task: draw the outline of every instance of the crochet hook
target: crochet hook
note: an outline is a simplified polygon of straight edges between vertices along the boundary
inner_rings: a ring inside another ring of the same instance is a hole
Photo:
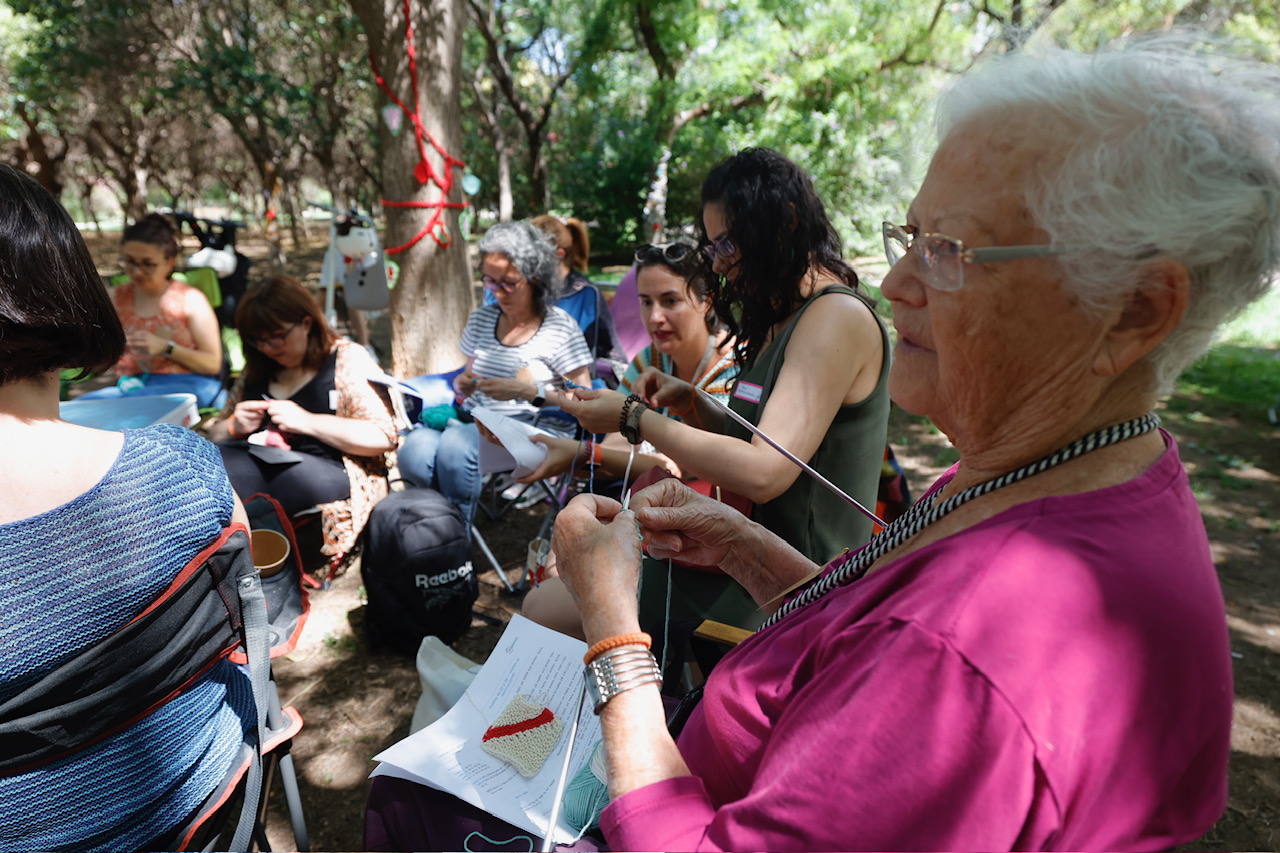
[[[695,388],[701,397],[721,410],[733,420],[753,434],[759,437],[766,443],[819,482],[823,486],[875,523],[886,528],[888,524],[861,503],[841,489],[769,436],[758,427],[734,411],[727,405],[701,388]]]
[[[559,822],[563,797],[566,789],[572,756],[577,737],[580,719],[584,708],[586,697],[586,685],[585,679],[580,693],[576,711],[570,726],[565,755],[553,800],[546,833],[541,848],[541,853],[551,853],[555,847],[554,834]]]

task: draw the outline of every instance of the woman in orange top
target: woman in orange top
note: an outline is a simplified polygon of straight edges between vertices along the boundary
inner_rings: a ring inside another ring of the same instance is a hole
[[[225,397],[218,374],[222,364],[222,348],[217,320],[210,304],[201,292],[171,277],[177,262],[178,243],[174,227],[160,214],[150,214],[124,230],[120,258],[130,280],[112,289],[111,296],[127,336],[128,347],[114,369],[120,380],[117,385],[85,394],[86,398],[151,395],[169,393],[194,393],[200,407],[219,406]]]

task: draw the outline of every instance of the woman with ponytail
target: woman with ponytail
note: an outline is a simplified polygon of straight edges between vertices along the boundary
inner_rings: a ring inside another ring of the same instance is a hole
[[[567,312],[582,328],[586,342],[596,359],[620,363],[623,370],[627,360],[618,345],[607,303],[587,275],[590,246],[587,225],[576,218],[560,219],[550,213],[531,219],[532,224],[550,236],[556,248],[561,273],[564,278],[564,290],[555,305]]]

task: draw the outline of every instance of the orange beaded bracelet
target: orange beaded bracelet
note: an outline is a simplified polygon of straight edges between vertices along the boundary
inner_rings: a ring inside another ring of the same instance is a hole
[[[584,657],[584,665],[589,664],[603,653],[612,649],[627,645],[641,645],[646,649],[650,649],[652,645],[652,639],[649,634],[642,632],[637,632],[618,635],[601,640],[590,647]]]

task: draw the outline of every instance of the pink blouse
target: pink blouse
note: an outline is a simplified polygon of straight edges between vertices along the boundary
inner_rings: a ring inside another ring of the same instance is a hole
[[[1096,850],[1163,850],[1194,839],[1207,830],[1224,810],[1233,692],[1224,604],[1199,513],[1172,439],[1166,435],[1167,451],[1149,470],[1129,482],[1089,493],[1046,498],[1020,505],[901,558],[743,642],[717,666],[678,745],[692,773],[626,793],[605,809],[601,824],[613,850]]]
[[[135,307],[135,289],[132,281],[115,286],[111,291],[111,296],[126,334],[144,330],[188,348],[195,348],[195,342],[189,323],[189,317],[186,307],[190,293],[200,293],[183,282],[172,280],[161,298],[157,312],[153,316],[145,317],[137,315]],[[192,373],[190,369],[162,355],[152,355],[127,348],[115,367],[118,375],[165,374]]]

